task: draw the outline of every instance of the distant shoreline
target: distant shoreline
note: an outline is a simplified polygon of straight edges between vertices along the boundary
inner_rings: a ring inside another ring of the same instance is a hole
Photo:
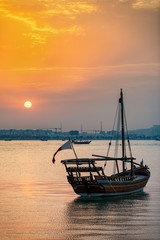
[[[0,138],[0,141],[19,141],[17,140],[22,141],[48,141],[53,140],[57,141],[55,140],[67,141],[68,139],[77,140],[93,140],[91,141],[96,140],[110,140],[110,138],[96,137],[98,138],[94,137],[86,138],[81,138],[69,137],[64,139],[59,137],[55,138],[49,138],[45,139],[45,140],[41,138],[36,138],[32,137],[28,138],[30,137],[22,138],[14,138],[8,137],[10,138]],[[138,136],[140,137],[134,138],[131,137],[128,139],[133,140],[151,140],[160,141],[159,139],[151,137],[142,137]],[[116,140],[116,138],[112,138],[112,140]]]
[[[36,130],[30,129],[16,130],[18,129],[3,129],[1,130],[0,131],[0,140],[8,141],[17,140],[39,140],[43,141],[52,140],[66,140],[70,139],[75,140],[108,140],[113,139],[113,140],[117,139],[117,135],[118,136],[120,140],[120,133],[115,130],[109,131],[92,130],[92,132],[88,131],[79,132],[78,130],[73,130],[66,132],[58,131],[56,128],[56,131],[51,130],[37,129]],[[153,125],[151,128],[145,129],[130,130],[129,133],[129,138],[132,140],[160,140],[160,125]]]

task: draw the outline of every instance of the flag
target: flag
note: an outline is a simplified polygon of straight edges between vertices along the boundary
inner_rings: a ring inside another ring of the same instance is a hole
[[[54,153],[52,161],[54,165],[55,162],[55,157],[58,152],[65,149],[72,149],[71,143],[72,142],[68,141],[64,144]]]

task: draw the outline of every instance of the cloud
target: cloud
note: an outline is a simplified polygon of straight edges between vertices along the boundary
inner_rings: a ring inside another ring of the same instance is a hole
[[[148,8],[152,9],[159,8],[160,6],[160,0],[117,0],[115,1],[121,3],[119,4],[123,4],[125,3],[130,5],[134,8],[138,8],[136,9],[142,8],[146,9],[146,8],[150,9]]]
[[[132,6],[134,8],[140,9],[141,8],[151,9],[155,9],[160,7],[160,0],[135,0],[137,1],[133,1]]]
[[[92,13],[97,11],[97,6],[86,1],[80,1],[82,0],[77,1],[55,0],[40,0],[28,1],[23,3],[19,0],[5,1],[2,0],[0,4],[0,12],[6,17],[22,22],[30,27],[32,31],[36,31],[39,32],[56,34],[68,32],[69,33],[76,33],[80,34],[85,31],[82,31],[82,27],[72,23],[72,26],[66,26],[65,22],[64,27],[60,27],[56,28],[52,26],[53,24],[50,17],[59,15],[59,17],[63,18],[63,16],[68,16],[72,19],[75,19],[75,16],[83,13],[88,14]],[[37,23],[36,18],[43,23],[39,24]],[[58,20],[60,19],[56,19],[56,24]]]
[[[11,18],[16,20],[22,22],[30,27],[32,31],[34,31],[46,33],[51,33],[56,35],[62,33],[68,32],[69,33],[73,33],[75,32],[79,34],[82,32],[82,28],[78,26],[75,25],[69,28],[65,28],[57,29],[50,26],[43,27],[39,27],[35,20],[34,20],[30,18],[19,16],[15,15],[11,13],[7,10],[3,9],[0,9],[0,12],[4,13],[5,17]]]
[[[93,13],[97,11],[97,6],[90,3],[86,1],[76,1],[78,2],[73,1],[67,2],[69,1],[63,1],[62,3],[60,0],[58,4],[57,1],[51,4],[49,4],[47,5],[48,9],[43,12],[48,15],[63,15],[71,17],[73,19],[75,19],[76,15],[83,14],[89,14]]]
[[[63,66],[45,67],[40,67],[22,68],[13,68],[5,70],[1,69],[0,70],[0,71],[4,72],[5,71],[15,71],[19,72],[24,71],[28,72],[33,71],[55,71],[68,70],[86,72],[92,72],[103,73],[110,70],[111,71],[123,71],[121,72],[133,71],[133,69],[136,74],[136,70],[139,71],[141,70],[139,69],[145,69],[150,71],[150,69],[151,69],[156,72],[159,72],[160,63],[158,62],[153,62],[149,63],[140,63],[126,64],[108,65],[101,66],[85,67],[75,67]]]

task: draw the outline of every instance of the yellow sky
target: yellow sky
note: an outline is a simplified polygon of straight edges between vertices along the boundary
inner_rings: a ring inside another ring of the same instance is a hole
[[[145,99],[154,95],[153,103],[155,106],[154,116],[158,108],[158,91],[159,85],[158,81],[160,56],[159,51],[159,31],[160,27],[159,20],[159,14],[160,0],[103,0],[99,1],[93,0],[84,1],[62,0],[0,0],[0,50],[1,54],[0,63],[0,82],[1,86],[0,95],[0,108],[3,113],[1,128],[8,127],[36,127],[37,119],[38,115],[42,120],[38,127],[46,127],[52,124],[58,125],[62,120],[68,122],[68,127],[72,126],[71,122],[75,122],[74,115],[76,110],[81,115],[76,117],[79,119],[78,124],[85,118],[89,121],[93,118],[94,112],[97,109],[92,109],[92,103],[96,103],[95,107],[99,107],[105,100],[105,96],[109,96],[118,92],[120,87],[124,87],[130,93],[138,89],[140,95]],[[26,114],[22,108],[25,100],[32,100],[33,104],[32,114],[29,118],[31,123],[26,122],[22,115]],[[16,124],[18,113],[21,118],[21,125]],[[151,121],[151,118],[145,125],[157,123],[157,120]],[[146,110],[144,116],[154,114]],[[50,120],[56,113],[55,122]],[[13,115],[14,123],[8,120]],[[66,112],[66,108],[71,108],[73,111]],[[149,96],[146,96],[146,92],[152,90]],[[100,120],[97,117],[93,126]],[[92,112],[87,116],[88,109]],[[142,104],[146,101],[142,99]],[[45,112],[46,120],[44,117]]]

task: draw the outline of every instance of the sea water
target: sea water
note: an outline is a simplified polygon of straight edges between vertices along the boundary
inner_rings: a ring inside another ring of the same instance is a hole
[[[63,159],[70,158],[74,158],[73,150],[64,150],[58,153],[56,157],[56,162],[53,166],[52,161],[53,153],[65,142],[61,141],[0,141],[0,239],[5,240],[98,240],[102,239],[111,240],[156,240],[160,239],[160,141],[131,141],[132,146],[133,156],[137,158],[137,162],[140,162],[143,157],[143,162],[149,166],[151,172],[151,176],[147,185],[142,193],[125,197],[114,198],[100,197],[80,197],[74,193],[72,188],[67,181],[65,167],[59,162]],[[106,155],[107,151],[108,141],[93,141],[88,145],[75,145],[75,151],[79,157],[91,157],[93,154]]]

